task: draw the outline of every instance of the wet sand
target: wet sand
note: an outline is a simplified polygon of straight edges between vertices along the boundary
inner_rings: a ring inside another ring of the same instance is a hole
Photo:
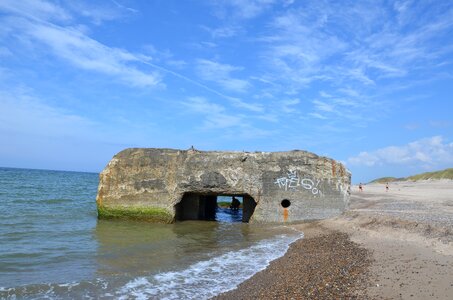
[[[388,193],[383,184],[365,185],[363,192],[359,192],[357,187],[353,187],[351,197],[350,210],[336,218],[305,224],[292,224],[296,228],[305,232],[305,238],[293,243],[284,257],[272,262],[268,268],[243,283],[236,289],[221,295],[217,299],[356,299],[453,299],[453,181],[437,181],[407,182],[391,183]]]

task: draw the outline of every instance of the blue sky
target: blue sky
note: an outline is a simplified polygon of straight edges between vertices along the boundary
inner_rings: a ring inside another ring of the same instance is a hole
[[[354,182],[370,180],[382,176],[404,176],[453,166],[453,1],[279,1],[275,0],[185,1],[134,1],[130,0],[90,1],[0,0],[0,166],[90,171],[100,172],[115,153],[127,147],[158,147],[186,149],[192,146],[201,150],[267,151],[307,150],[343,161],[352,172]]]

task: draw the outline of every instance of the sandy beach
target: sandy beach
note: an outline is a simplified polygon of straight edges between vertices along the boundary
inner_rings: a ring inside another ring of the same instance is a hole
[[[353,185],[349,210],[339,217],[308,223],[290,225],[304,232],[305,238],[293,243],[285,256],[272,262],[268,268],[244,282],[236,289],[218,296],[219,299],[355,299],[452,299],[453,295],[453,181],[449,180],[405,182],[391,183],[387,192],[384,184],[370,184],[364,186],[363,192],[359,192],[358,187]]]

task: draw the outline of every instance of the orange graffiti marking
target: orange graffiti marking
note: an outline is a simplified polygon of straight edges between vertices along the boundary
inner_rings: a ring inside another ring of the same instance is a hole
[[[285,208],[283,210],[283,216],[285,223],[287,221],[288,217],[288,210],[289,209]]]

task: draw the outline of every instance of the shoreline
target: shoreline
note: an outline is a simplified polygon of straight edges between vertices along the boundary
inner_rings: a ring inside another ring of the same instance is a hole
[[[338,217],[307,223],[287,225],[304,232],[304,237],[293,243],[283,257],[271,262],[268,267],[242,283],[235,289],[217,296],[212,299],[336,299],[340,298],[357,299],[451,299],[453,292],[453,181],[425,181],[419,184],[415,182],[402,182],[390,185],[389,193],[385,191],[385,184],[365,184],[363,192],[358,192],[358,187],[353,186],[351,198],[350,209]]]
[[[365,296],[361,292],[367,283],[368,269],[371,263],[371,255],[368,250],[351,241],[347,234],[320,226],[318,222],[291,225],[304,233],[304,237],[292,243],[285,255],[271,262],[266,269],[257,273],[252,277],[242,283],[235,289],[219,295],[211,299],[299,299],[303,298],[312,299],[328,299],[353,298],[359,295],[362,300]]]

